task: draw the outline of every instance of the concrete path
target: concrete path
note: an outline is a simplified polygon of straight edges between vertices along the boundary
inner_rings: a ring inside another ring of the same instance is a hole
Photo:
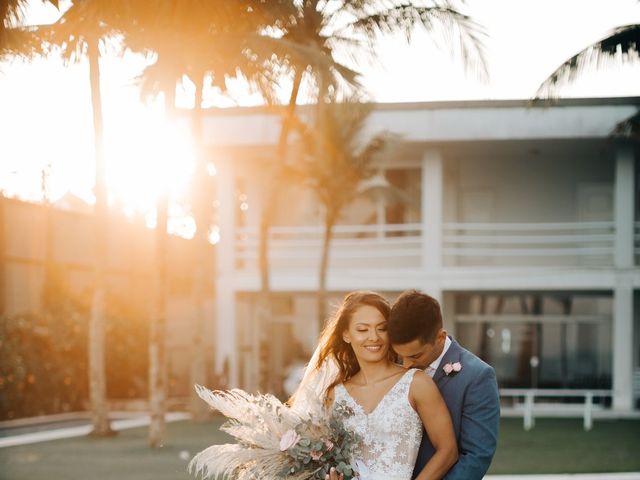
[[[91,432],[91,424],[72,427],[60,428],[44,431],[22,434],[0,438],[0,448],[22,445],[60,439],[85,436]],[[140,416],[132,418],[116,420],[112,420],[111,427],[115,430],[122,430],[150,425],[150,416]],[[166,421],[169,422],[190,419],[190,414],[181,412],[171,412],[166,414]]]

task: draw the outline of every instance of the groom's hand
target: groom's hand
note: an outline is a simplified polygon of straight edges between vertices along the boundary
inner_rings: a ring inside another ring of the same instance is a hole
[[[330,473],[327,475],[325,475],[325,480],[343,480],[344,475],[341,472],[339,475],[334,466],[330,468]]]

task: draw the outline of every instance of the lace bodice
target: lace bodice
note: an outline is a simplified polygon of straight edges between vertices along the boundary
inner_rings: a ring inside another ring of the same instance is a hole
[[[373,411],[368,414],[350,395],[342,384],[336,387],[334,405],[344,402],[353,410],[354,414],[344,420],[345,427],[359,435],[361,440],[354,455],[354,460],[362,460],[370,472],[361,476],[363,480],[410,480],[412,475],[422,435],[422,421],[409,402],[408,394],[412,379],[417,369],[410,369],[401,378],[385,395]]]

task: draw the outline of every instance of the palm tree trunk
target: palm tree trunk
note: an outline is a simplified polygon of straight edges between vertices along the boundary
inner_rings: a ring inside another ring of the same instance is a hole
[[[157,203],[157,216],[155,242],[155,262],[153,292],[154,297],[150,319],[149,334],[149,402],[150,414],[149,443],[152,448],[159,448],[165,443],[166,435],[165,415],[168,379],[168,371],[166,351],[167,286],[168,236],[167,232],[169,199],[168,192],[165,187]],[[171,118],[174,109],[175,99],[175,86],[168,82],[165,92],[165,110],[167,117]]]
[[[6,235],[7,230],[5,226],[6,220],[5,210],[7,203],[3,194],[0,194],[0,315],[4,315],[5,311],[7,298],[6,291],[6,282],[7,284],[6,275],[6,240],[7,236]]]
[[[261,291],[268,295],[270,290],[269,266],[268,251],[268,231],[273,222],[273,216],[275,212],[275,208],[280,190],[278,183],[278,168],[285,162],[288,148],[288,138],[291,127],[291,120],[295,113],[296,104],[302,79],[302,72],[296,70],[292,90],[288,104],[286,114],[283,120],[278,142],[276,163],[273,167],[274,174],[273,175],[275,181],[270,182],[271,187],[268,192],[261,218],[259,244],[259,261],[261,284]]]
[[[336,220],[336,216],[332,210],[328,206],[325,215],[325,224],[319,272],[319,286],[317,296],[317,303],[318,325],[322,332],[326,319],[326,304],[327,298],[326,285],[329,257],[329,251],[332,234],[332,230]],[[317,157],[317,161],[320,162],[323,151],[324,127],[325,105],[324,101],[325,85],[323,73],[319,71],[318,76],[318,95],[316,109],[316,120],[315,118],[317,139],[315,153]]]
[[[108,408],[106,392],[106,377],[104,341],[105,317],[106,272],[108,257],[108,214],[104,151],[103,142],[103,128],[99,60],[99,39],[88,40],[88,51],[95,147],[95,201],[93,223],[95,251],[94,282],[94,289],[90,314],[88,346],[89,354],[89,388],[92,424],[92,434],[102,436],[112,434],[108,413]]]
[[[166,437],[166,426],[165,421],[167,382],[166,335],[166,283],[167,233],[166,229],[168,216],[168,196],[164,193],[162,198],[158,200],[155,251],[155,260],[156,266],[154,274],[154,298],[150,325],[149,338],[149,398],[150,414],[149,443],[152,448],[158,448],[164,445]]]
[[[46,171],[43,168],[41,187],[43,197],[43,201],[45,220],[44,224],[45,246],[45,274],[43,291],[47,292],[51,290],[56,282],[56,276],[54,260],[53,243],[53,207],[51,202]],[[49,301],[44,301],[44,306],[46,313],[50,313],[50,309],[51,305]]]
[[[263,332],[271,319],[270,286],[270,280],[269,276],[270,266],[268,253],[269,243],[269,230],[272,225],[280,191],[279,175],[278,170],[286,160],[288,145],[288,138],[291,127],[291,120],[295,113],[299,91],[303,75],[302,71],[296,70],[292,89],[285,116],[283,120],[278,142],[276,163],[272,167],[272,180],[269,184],[267,193],[262,212],[259,233],[259,264],[261,287],[257,302],[256,317],[258,332]],[[259,389],[264,390],[268,389],[269,380],[262,377],[259,381]],[[254,347],[259,349],[262,342],[261,336],[257,335],[257,343]],[[265,373],[264,377],[270,375],[269,369],[264,366],[259,370]]]
[[[321,257],[319,269],[319,285],[317,295],[317,302],[318,324],[321,332],[324,327],[326,321],[327,311],[327,277],[330,252],[330,247],[332,239],[333,231],[337,217],[335,213],[331,211],[326,211],[323,236]]]
[[[195,148],[197,154],[195,180],[195,217],[197,228],[196,236],[194,242],[197,253],[194,273],[193,294],[196,312],[194,323],[192,341],[192,357],[190,375],[190,382],[192,387],[197,384],[206,385],[206,358],[205,327],[207,316],[205,305],[207,278],[209,259],[209,242],[208,233],[209,229],[210,205],[207,182],[209,181],[202,137],[201,107],[204,78],[204,72],[197,76],[195,98],[195,106],[192,119]],[[194,388],[190,388],[190,411],[194,421],[204,421],[208,415],[208,409],[206,403],[199,398]]]

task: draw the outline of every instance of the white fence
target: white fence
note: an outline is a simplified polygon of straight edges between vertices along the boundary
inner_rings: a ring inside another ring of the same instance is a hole
[[[444,267],[470,266],[610,266],[613,262],[614,238],[614,222],[567,222],[563,223],[447,223],[442,226],[442,250]],[[330,268],[419,268],[423,265],[422,256],[422,237],[429,234],[427,227],[417,224],[341,225],[335,227],[330,253]],[[321,226],[302,226],[298,227],[275,227],[270,230],[270,262],[273,268],[305,268],[316,267],[320,260],[323,230]],[[258,233],[256,228],[246,228],[238,230],[237,243],[237,256],[238,268],[256,268],[258,255]],[[636,238],[640,240],[640,224],[638,224]]]
[[[612,398],[612,390],[559,389],[500,389],[500,397],[510,397],[514,399],[524,398],[524,404],[516,404],[516,409],[521,410],[523,417],[523,426],[525,430],[529,430],[535,426],[535,416],[543,416],[562,417],[581,416],[583,420],[583,427],[586,432],[592,429],[594,412],[603,410],[603,404],[594,404],[594,398],[599,398],[602,402],[603,398]],[[545,404],[535,403],[538,398],[557,399],[575,398],[580,400],[580,404],[547,403]]]

